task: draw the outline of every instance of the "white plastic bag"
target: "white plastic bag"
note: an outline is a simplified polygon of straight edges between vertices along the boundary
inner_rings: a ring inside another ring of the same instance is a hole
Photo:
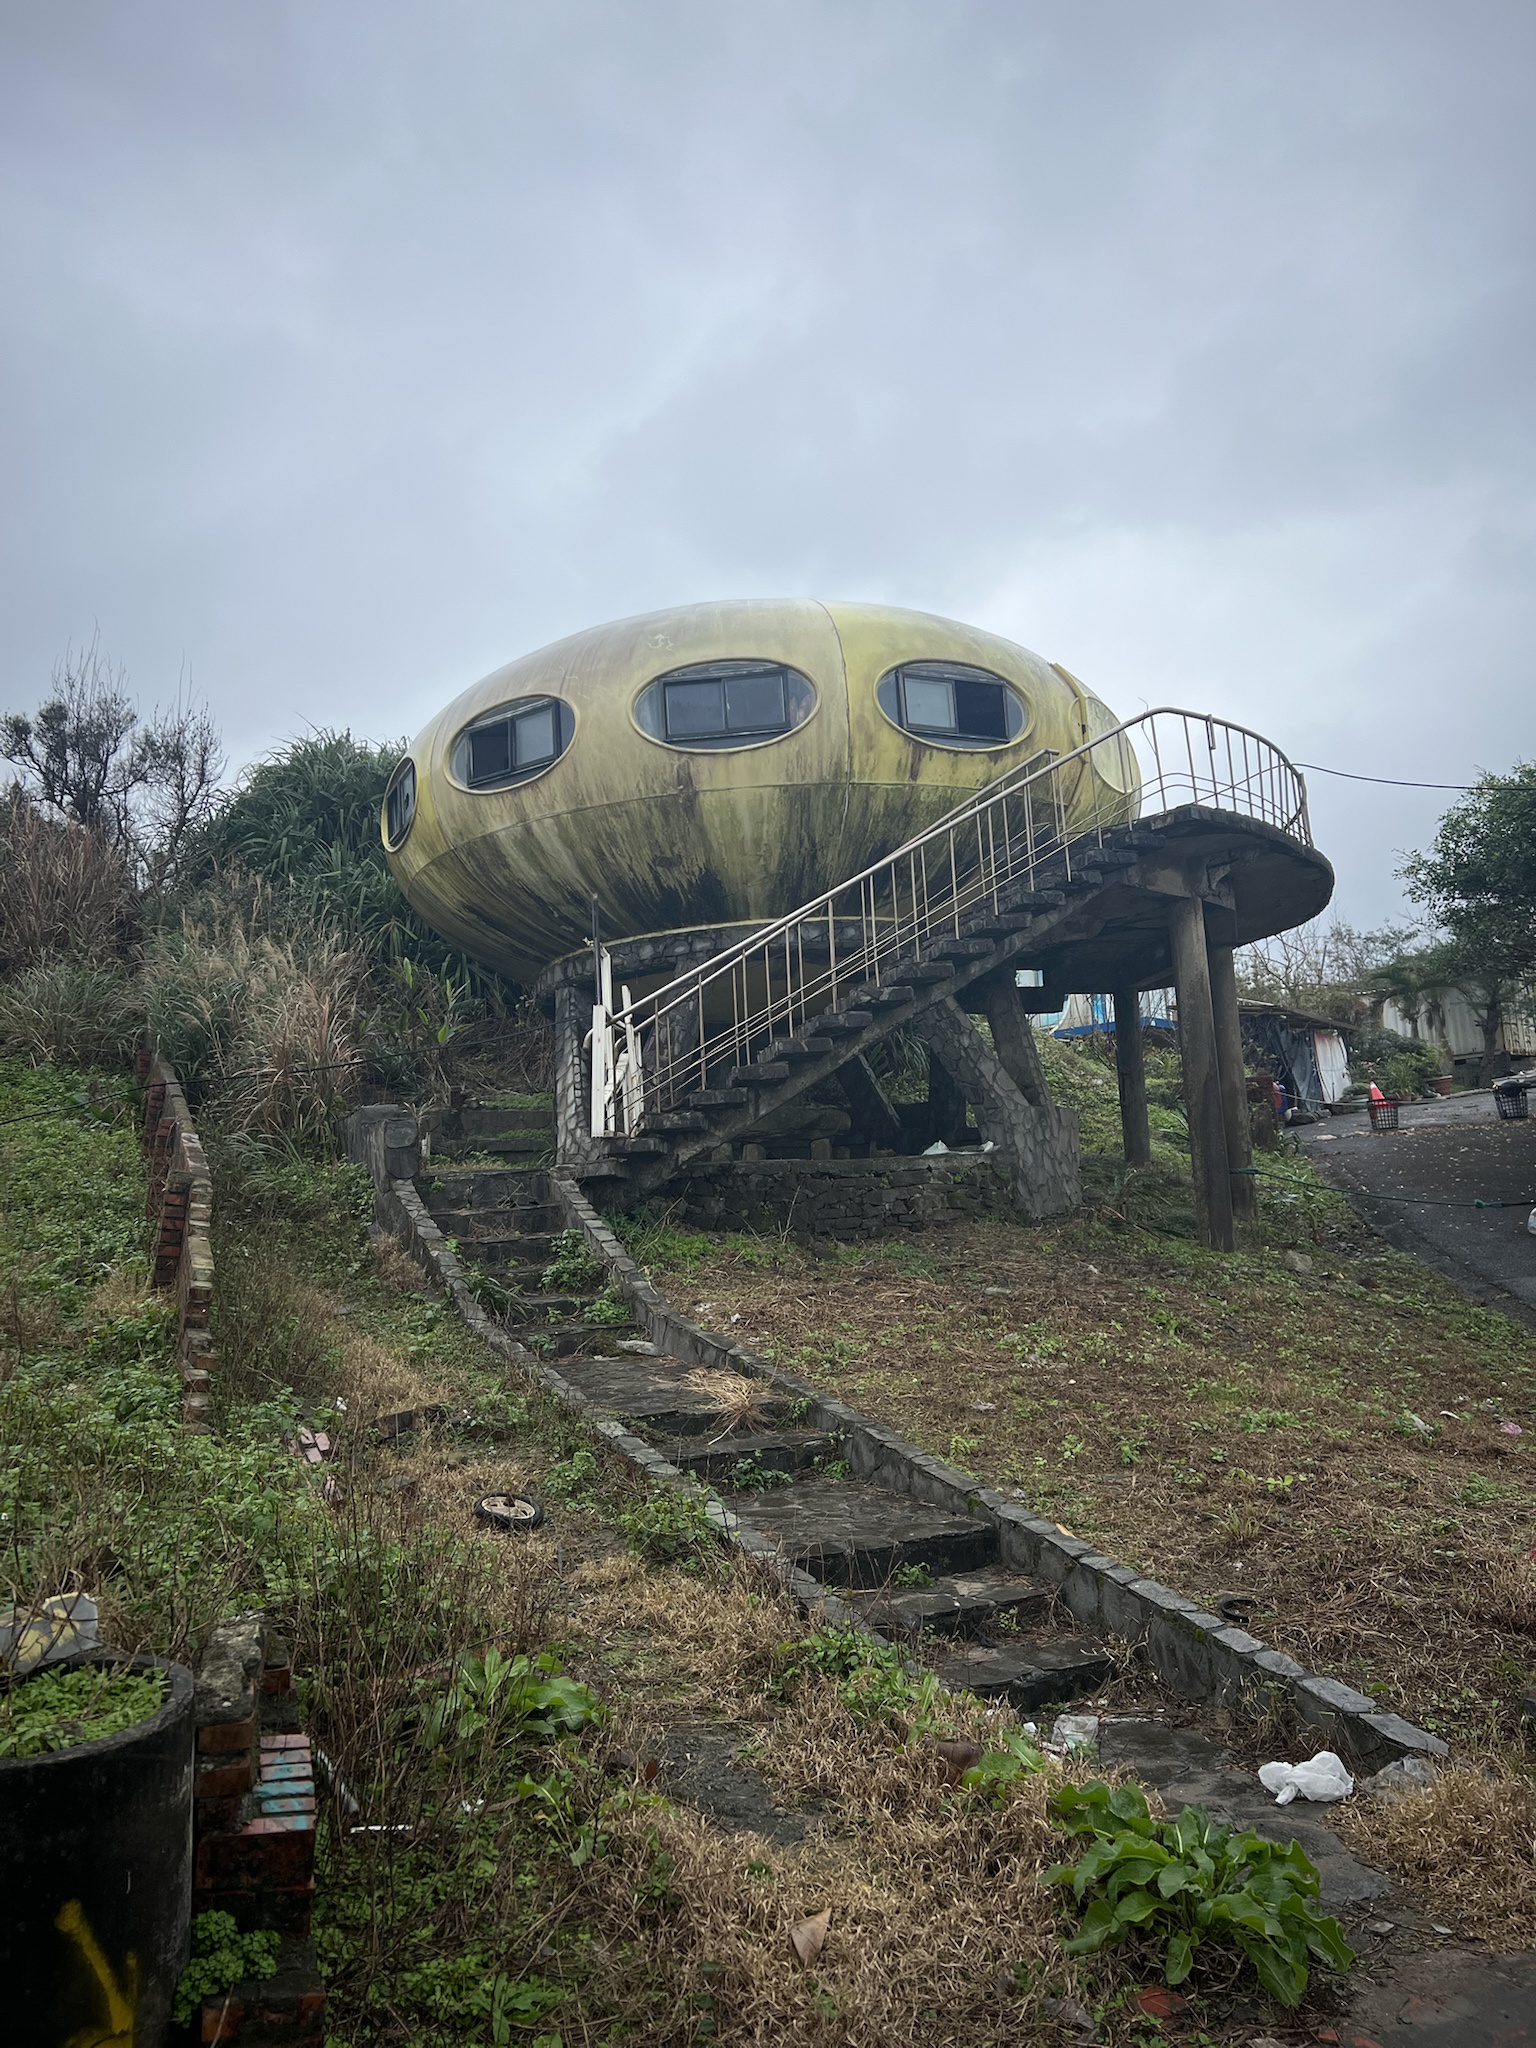
[[[1528,1218],[1527,1229],[1530,1234],[1536,1235],[1536,1208],[1533,1208]]]
[[[1275,1795],[1277,1805],[1289,1805],[1298,1795],[1315,1802],[1333,1802],[1350,1796],[1355,1790],[1354,1781],[1334,1752],[1324,1751],[1297,1766],[1274,1760],[1264,1764],[1258,1773],[1261,1784]]]

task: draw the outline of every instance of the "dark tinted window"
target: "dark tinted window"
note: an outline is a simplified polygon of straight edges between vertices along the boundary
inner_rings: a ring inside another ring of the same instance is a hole
[[[505,706],[479,719],[458,738],[453,754],[453,773],[471,788],[495,788],[522,780],[556,760],[570,743],[575,721],[569,707],[558,699],[536,698]]]
[[[1005,744],[1022,736],[1028,721],[1023,701],[1013,687],[987,672],[956,663],[925,662],[905,664],[882,677],[877,694],[882,708],[894,722],[914,736],[957,747],[981,747]]]
[[[396,770],[387,791],[385,803],[385,824],[387,841],[392,848],[398,846],[407,836],[414,818],[416,798],[416,777],[413,763],[407,759]]]
[[[634,709],[638,724],[654,738],[685,747],[720,748],[752,744],[787,734],[808,717],[815,704],[815,690],[804,676],[784,665],[743,660],[697,665],[658,677],[642,691]]]

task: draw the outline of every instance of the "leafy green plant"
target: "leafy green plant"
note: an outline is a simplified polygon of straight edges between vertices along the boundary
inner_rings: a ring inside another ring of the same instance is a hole
[[[933,1672],[910,1673],[901,1652],[894,1645],[869,1636],[854,1627],[827,1626],[781,1647],[774,1690],[786,1697],[811,1676],[832,1682],[841,1704],[861,1723],[894,1725],[905,1740],[915,1740],[935,1729],[941,1718],[943,1690]]]
[[[765,1466],[753,1455],[737,1459],[732,1469],[730,1484],[733,1489],[740,1491],[764,1491],[787,1487],[793,1483],[790,1474],[779,1469]]]
[[[978,1762],[964,1770],[961,1779],[962,1790],[984,1796],[993,1806],[1005,1805],[1019,1779],[1037,1774],[1046,1767],[1046,1757],[1021,1731],[1013,1730],[1003,1736],[1001,1749],[986,1751]]]
[[[684,1570],[698,1571],[717,1555],[719,1544],[717,1532],[707,1513],[704,1496],[695,1490],[683,1491],[673,1488],[657,1488],[618,1518],[632,1549],[647,1562],[672,1565]]]
[[[116,1671],[100,1665],[71,1669],[47,1668],[0,1692],[0,1757],[19,1758],[39,1756],[113,1735],[153,1716],[164,1703],[168,1686],[163,1672]]]
[[[1285,1847],[1256,1833],[1213,1823],[1201,1808],[1186,1806],[1174,1821],[1153,1821],[1141,1788],[1094,1783],[1063,1786],[1052,1799],[1051,1813],[1070,1834],[1091,1837],[1091,1844],[1075,1864],[1058,1863],[1044,1874],[1043,1883],[1071,1886],[1076,1901],[1087,1906],[1079,1933],[1063,1945],[1067,1955],[1085,1955],[1132,1935],[1164,1945],[1164,1979],[1172,1987],[1188,1978],[1201,1941],[1239,1948],[1265,1988],[1281,2005],[1297,2006],[1306,1992],[1310,1960],[1344,1971],[1355,1959],[1336,1921],[1320,1912],[1318,1871],[1295,1840]]]
[[[579,1446],[567,1459],[555,1462],[549,1468],[544,1482],[546,1493],[560,1498],[575,1499],[600,1478],[600,1464],[595,1452]]]
[[[909,1588],[922,1589],[932,1585],[932,1573],[927,1564],[919,1562],[899,1567],[893,1575],[895,1585]]]
[[[562,1674],[559,1660],[550,1652],[509,1658],[494,1647],[462,1657],[451,1685],[431,1705],[423,1723],[422,1739],[429,1748],[447,1747],[462,1752],[495,1743],[550,1739],[575,1734],[602,1717],[602,1705],[588,1687]]]
[[[192,1920],[190,1959],[177,1985],[171,2018],[179,2025],[192,2020],[204,1998],[222,1993],[248,1978],[265,1980],[276,1973],[280,1936],[277,1932],[265,1931],[241,1935],[232,1914],[216,1911],[196,1915]]]
[[[633,1322],[632,1310],[611,1284],[598,1298],[587,1305],[583,1312],[583,1319],[590,1327],[626,1327]]]
[[[484,1269],[473,1269],[468,1272],[466,1284],[477,1303],[491,1315],[506,1317],[514,1299],[513,1291]]]
[[[580,1293],[594,1287],[602,1278],[603,1268],[587,1249],[585,1238],[579,1229],[568,1229],[559,1233],[553,1241],[553,1257],[542,1273],[542,1285],[550,1292],[566,1294]]]

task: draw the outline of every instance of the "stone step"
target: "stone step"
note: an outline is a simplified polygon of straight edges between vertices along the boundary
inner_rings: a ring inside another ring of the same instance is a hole
[[[685,1440],[662,1445],[673,1464],[717,1486],[731,1486],[739,1462],[750,1458],[761,1470],[787,1474],[803,1471],[840,1455],[840,1440],[826,1432],[808,1428],[789,1428],[773,1433],[745,1433],[691,1447]]]
[[[1005,1697],[1018,1708],[1032,1708],[1089,1694],[1109,1679],[1114,1667],[1101,1642],[1091,1637],[1039,1637],[1017,1639],[1001,1645],[966,1643],[936,1660],[933,1669],[944,1685],[991,1698]]]
[[[690,1108],[702,1112],[740,1109],[740,1094],[733,1089],[709,1088],[693,1091],[686,1099]]]
[[[729,1420],[719,1401],[709,1393],[687,1383],[693,1369],[683,1361],[661,1357],[593,1355],[572,1365],[566,1376],[593,1401],[630,1420],[658,1439],[721,1435]],[[773,1397],[765,1385],[759,1391],[758,1415],[772,1424],[787,1421],[792,1403],[782,1397]],[[610,1345],[616,1333],[605,1332]]]
[[[433,1109],[423,1114],[420,1121],[422,1127],[431,1133],[435,1147],[441,1138],[472,1141],[491,1138],[552,1137],[555,1125],[553,1112],[527,1108],[500,1108],[492,1106],[468,1105],[459,1110]]]
[[[904,981],[916,988],[931,987],[952,979],[954,969],[938,960],[903,960],[900,968]]]
[[[803,1062],[815,1059],[832,1050],[832,1040],[826,1037],[781,1036],[771,1039],[763,1058],[773,1062]]]
[[[786,1061],[759,1060],[751,1065],[734,1068],[729,1077],[731,1087],[739,1089],[769,1087],[789,1081],[791,1068]]]
[[[430,1209],[434,1220],[443,1232],[458,1239],[466,1252],[479,1257],[483,1245],[518,1246],[523,1256],[532,1261],[551,1249],[561,1213],[549,1204],[550,1225],[546,1229],[523,1229],[529,1210],[498,1207],[481,1209],[447,1209],[434,1206]]]
[[[931,946],[930,950],[936,959],[960,961],[982,958],[992,950],[987,941],[978,937],[955,937],[942,940]]]
[[[553,1130],[488,1137],[456,1139],[445,1137],[432,1139],[431,1154],[432,1159],[456,1159],[468,1156],[483,1156],[499,1161],[547,1161],[552,1159],[555,1143]]]
[[[1048,1589],[1039,1583],[994,1570],[990,1572],[937,1575],[926,1587],[904,1587],[898,1584],[852,1595],[870,1626],[891,1637],[925,1632],[970,1637],[985,1633],[1005,1616],[1011,1627],[1044,1621],[1052,1600]]]
[[[864,984],[852,992],[852,999],[858,1004],[871,1010],[892,1007],[912,1002],[915,998],[916,990],[910,985],[898,983],[892,985]]]
[[[829,1037],[844,1037],[857,1034],[868,1028],[874,1021],[873,1012],[869,1010],[849,1009],[824,1012],[814,1020],[817,1035]]]
[[[754,1531],[779,1543],[792,1563],[829,1585],[882,1588],[903,1568],[922,1564],[939,1573],[962,1573],[994,1562],[997,1536],[991,1525],[972,1517],[954,1514],[862,1482],[813,1477],[772,1492],[722,1491],[722,1499]]]
[[[440,1169],[430,1161],[418,1180],[418,1189],[431,1213],[491,1208],[514,1208],[523,1213],[534,1207],[554,1217],[562,1213],[550,1202],[547,1174],[544,1169],[512,1169],[501,1167],[463,1167],[446,1165]]]
[[[540,1354],[552,1357],[562,1362],[562,1372],[574,1382],[575,1374],[567,1369],[567,1365],[582,1367],[588,1360],[601,1358],[615,1343],[633,1332],[622,1326],[605,1325],[594,1327],[578,1321],[553,1326],[535,1321],[520,1326],[514,1319],[508,1322],[508,1332]]]

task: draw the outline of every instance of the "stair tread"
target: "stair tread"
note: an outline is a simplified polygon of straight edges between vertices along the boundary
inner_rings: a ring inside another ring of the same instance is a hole
[[[924,1562],[949,1571],[984,1566],[995,1557],[997,1538],[993,1526],[975,1517],[954,1513],[854,1480],[838,1480],[818,1475],[770,1492],[722,1492],[722,1499],[758,1534],[778,1539],[795,1562],[830,1584],[880,1585],[904,1564]]]
[[[1042,1583],[999,1569],[935,1575],[926,1587],[904,1587],[897,1584],[850,1596],[860,1605],[869,1624],[885,1632],[971,1633],[1003,1612],[1016,1615],[1024,1608],[1043,1615],[1052,1596]]]
[[[1112,1673],[1113,1663],[1101,1640],[1087,1636],[1021,1637],[1003,1646],[961,1643],[934,1662],[935,1673],[945,1685],[990,1697],[1005,1696],[1018,1706],[1039,1706],[1079,1696],[1100,1686]]]

